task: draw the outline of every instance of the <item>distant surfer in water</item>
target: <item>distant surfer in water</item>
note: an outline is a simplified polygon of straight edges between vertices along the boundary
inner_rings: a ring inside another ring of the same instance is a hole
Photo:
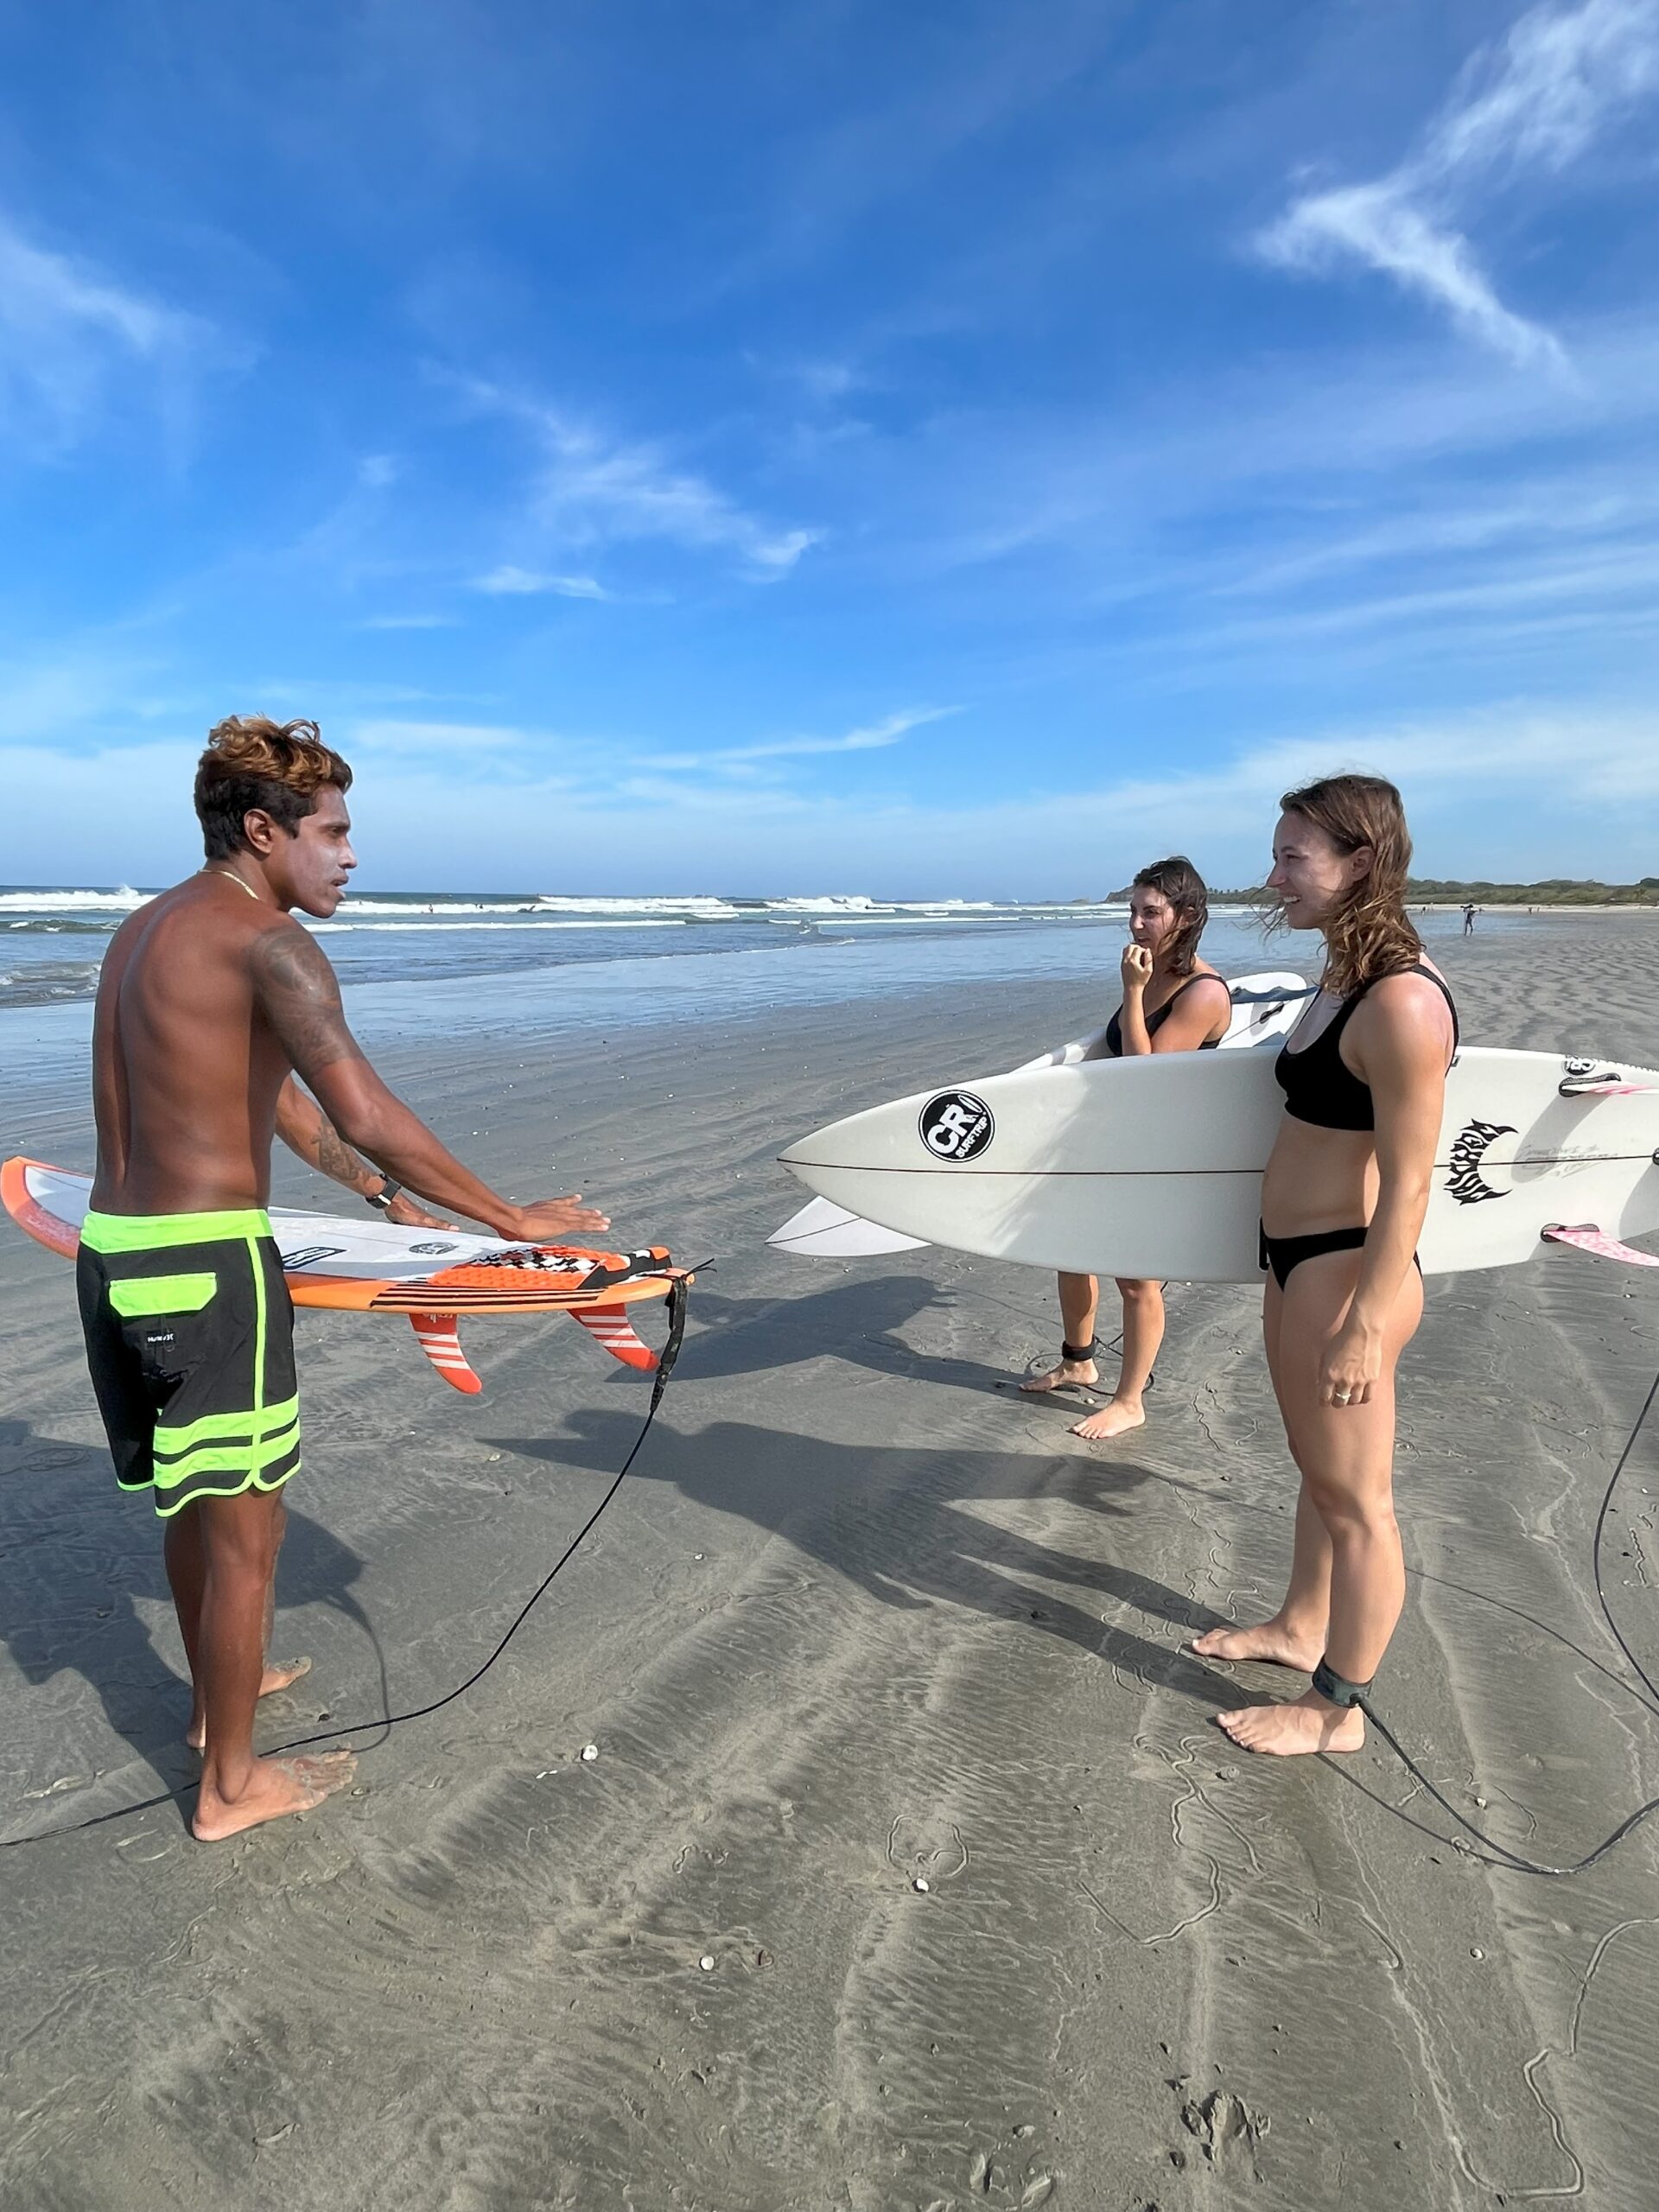
[[[1109,1058],[1191,1051],[1218,1046],[1230,1021],[1231,1001],[1224,979],[1197,954],[1208,917],[1206,886],[1190,860],[1178,855],[1141,870],[1130,892],[1130,940],[1121,963],[1122,999],[1107,1029],[1107,1052]],[[1071,1433],[1091,1441],[1109,1439],[1145,1424],[1143,1397],[1164,1333],[1165,1316],[1160,1284],[1121,1278],[1117,1282],[1123,1315],[1120,1372],[1109,1404],[1074,1425]],[[1098,1282],[1093,1276],[1060,1273],[1058,1284],[1063,1332],[1061,1359],[1055,1366],[1020,1383],[1022,1390],[1037,1393],[1095,1384]]]
[[[1273,1662],[1312,1675],[1311,1688],[1294,1700],[1221,1713],[1218,1724],[1242,1748],[1276,1754],[1357,1751],[1364,1742],[1364,1716],[1352,1703],[1379,1668],[1404,1601],[1404,1568],[1392,1497],[1396,1362],[1421,1321],[1424,1297],[1415,1250],[1427,1209],[1448,1070],[1458,1043],[1457,1015],[1445,982],[1428,963],[1403,903],[1411,846],[1399,791],[1380,778],[1343,774],[1286,794],[1268,880],[1289,928],[1322,932],[1327,950],[1321,991],[1280,1053],[1275,1071],[1285,1095],[1284,1118],[1263,1178],[1262,1240],[1266,1352],[1292,1456],[1301,1474],[1289,1585],[1276,1614],[1255,1628],[1212,1630],[1192,1643],[1204,1657]]]
[[[503,1199],[461,1165],[375,1074],[347,1027],[331,963],[291,910],[325,918],[336,911],[354,862],[346,800],[352,771],[309,722],[232,717],[212,732],[194,791],[207,854],[203,869],[133,912],[113,938],[100,973],[92,1034],[97,1169],[79,1250],[77,1287],[92,1380],[121,1487],[149,1491],[165,1525],[165,1560],[194,1686],[190,1738],[204,1755],[193,1832],[209,1841],[315,1805],[352,1777],[352,1754],[257,1758],[251,1743],[256,1702],[303,1670],[267,1665],[284,1485],[301,1464],[291,1306],[266,1211],[272,1135],[397,1219],[432,1219],[400,1194],[402,1185],[512,1239],[549,1241],[609,1226],[575,1195],[522,1207]],[[289,1071],[301,1075],[321,1106],[296,1089]]]

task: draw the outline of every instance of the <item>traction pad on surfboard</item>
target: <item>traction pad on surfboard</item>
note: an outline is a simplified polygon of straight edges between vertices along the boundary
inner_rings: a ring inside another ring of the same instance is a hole
[[[372,1303],[378,1309],[434,1312],[433,1292],[442,1293],[442,1311],[480,1310],[499,1303],[518,1304],[525,1290],[534,1290],[553,1301],[588,1301],[601,1294],[662,1274],[672,1264],[666,1247],[651,1247],[626,1255],[552,1245],[506,1247],[406,1284],[392,1284],[375,1294]]]

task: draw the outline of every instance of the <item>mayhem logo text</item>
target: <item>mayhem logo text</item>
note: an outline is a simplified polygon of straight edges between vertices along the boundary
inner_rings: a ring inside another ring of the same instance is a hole
[[[1484,1180],[1479,1170],[1486,1151],[1498,1135],[1515,1133],[1515,1125],[1497,1124],[1473,1119],[1461,1129],[1451,1146],[1450,1169],[1445,1187],[1460,1205],[1471,1205],[1510,1194],[1494,1188]]]

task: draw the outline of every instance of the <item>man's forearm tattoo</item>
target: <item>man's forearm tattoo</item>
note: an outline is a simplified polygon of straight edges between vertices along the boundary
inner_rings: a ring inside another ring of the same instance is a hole
[[[320,1116],[317,1145],[317,1165],[321,1172],[346,1185],[359,1189],[375,1179],[376,1172],[341,1138],[326,1116]]]

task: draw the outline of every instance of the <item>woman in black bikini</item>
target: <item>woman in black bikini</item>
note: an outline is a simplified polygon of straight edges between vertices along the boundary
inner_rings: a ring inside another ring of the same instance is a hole
[[[1297,1700],[1222,1713],[1218,1725],[1243,1748],[1278,1754],[1357,1750],[1364,1740],[1364,1717],[1351,1701],[1379,1667],[1404,1601],[1404,1567],[1392,1500],[1395,1364],[1420,1322],[1424,1298],[1414,1252],[1427,1207],[1448,1069],[1459,1042],[1456,1013],[1445,982],[1427,964],[1403,902],[1411,846],[1398,790],[1380,778],[1344,774],[1285,795],[1269,883],[1289,928],[1320,931],[1327,949],[1322,989],[1277,1059],[1286,1114],[1263,1179],[1262,1242],[1266,1352],[1292,1455],[1301,1474],[1289,1586],[1278,1612],[1257,1628],[1212,1630],[1193,1641],[1202,1656],[1269,1661],[1311,1674],[1313,1686]]]
[[[1210,1048],[1220,1042],[1230,1020],[1231,1001],[1224,979],[1196,954],[1208,916],[1205,885],[1191,861],[1178,855],[1143,869],[1135,876],[1130,896],[1130,943],[1122,957],[1122,1001],[1106,1030],[1107,1056],[1120,1057]],[[1122,1348],[1118,1382],[1109,1403],[1073,1426],[1072,1433],[1090,1440],[1109,1439],[1144,1424],[1143,1396],[1165,1330],[1161,1286],[1154,1281],[1118,1280],[1123,1313]],[[1093,1276],[1061,1274],[1058,1280],[1063,1331],[1062,1357],[1054,1367],[1020,1383],[1023,1391],[1042,1393],[1066,1385],[1092,1386],[1098,1377],[1095,1360],[1098,1283]]]

